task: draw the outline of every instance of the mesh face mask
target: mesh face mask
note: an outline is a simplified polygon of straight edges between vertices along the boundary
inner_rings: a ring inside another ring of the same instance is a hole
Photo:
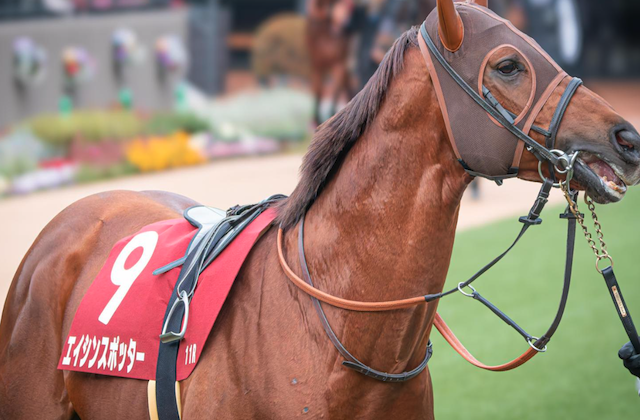
[[[531,77],[530,91],[526,105],[518,114],[513,116],[515,126],[528,135],[537,116],[551,95],[567,75],[535,41],[515,28],[512,24],[485,8],[469,3],[455,3],[464,27],[464,37],[460,48],[454,52],[448,51],[441,42],[438,32],[439,19],[436,9],[426,18],[425,25],[427,33],[445,60],[465,82],[483,97],[483,76],[491,54],[503,48],[510,48],[518,52],[524,59]],[[525,144],[497,122],[460,87],[427,47],[423,37],[418,35],[419,43],[435,88],[440,107],[444,117],[447,132],[455,153],[460,162],[469,173],[491,179],[498,179],[516,176]]]

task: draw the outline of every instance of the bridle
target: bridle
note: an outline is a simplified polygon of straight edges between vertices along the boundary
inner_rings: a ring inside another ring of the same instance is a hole
[[[433,42],[426,29],[425,22],[420,26],[420,35],[433,55],[452,78],[474,102],[490,115],[519,140],[524,142],[528,151],[532,153],[540,162],[547,162],[560,173],[569,173],[572,168],[572,161],[576,161],[574,156],[569,156],[564,152],[553,148],[559,127],[567,107],[578,88],[582,84],[582,80],[578,78],[573,78],[562,95],[550,124],[549,131],[533,125],[531,129],[542,134],[547,139],[545,147],[532,138],[515,125],[515,115],[505,109],[483,84],[482,89],[484,98],[478,94],[451,66],[445,59]],[[465,168],[468,173],[473,176],[482,176],[490,179],[494,177],[487,177]]]
[[[457,287],[440,293],[430,294],[395,301],[367,302],[348,300],[331,295],[314,287],[304,253],[304,214],[299,222],[298,251],[303,278],[298,277],[288,265],[284,257],[283,242],[284,229],[279,228],[277,240],[279,262],[284,272],[294,285],[310,296],[325,331],[338,351],[346,359],[342,365],[378,380],[388,382],[401,382],[415,377],[424,370],[432,354],[432,347],[429,341],[423,362],[411,371],[395,374],[382,372],[366,366],[347,351],[333,331],[325,315],[320,302],[339,308],[352,311],[371,312],[388,311],[408,308],[434,301],[457,292],[480,302],[521,335],[530,346],[522,355],[511,361],[497,366],[485,365],[473,357],[464,347],[439,315],[435,314],[434,325],[447,341],[461,356],[474,365],[487,370],[498,371],[510,370],[522,365],[539,353],[546,351],[546,346],[559,326],[566,306],[571,279],[575,241],[576,221],[585,229],[582,215],[578,212],[576,203],[578,192],[571,190],[569,184],[573,176],[574,164],[579,152],[568,154],[554,148],[559,127],[569,104],[582,82],[579,78],[573,78],[565,88],[551,120],[548,130],[532,125],[532,129],[545,137],[545,146],[541,145],[515,125],[513,114],[504,108],[485,86],[482,87],[483,97],[476,93],[449,64],[438,50],[427,32],[424,22],[420,29],[421,40],[420,47],[425,45],[451,77],[472,99],[479,106],[511,133],[516,139],[524,142],[527,148],[538,160],[542,186],[528,214],[519,219],[523,226],[511,245],[504,251],[467,280],[459,283]],[[557,312],[548,330],[539,338],[529,334],[508,316],[480,294],[471,284],[504,258],[515,246],[530,227],[542,224],[540,214],[548,201],[549,193],[554,186],[563,190],[569,204],[560,217],[568,221],[566,253],[563,288]],[[596,266],[604,276],[628,335],[639,350],[640,343],[611,266],[601,270]],[[592,246],[599,261],[604,258],[610,258],[602,241],[601,254]],[[471,176],[481,176],[498,181],[502,179],[483,175],[464,168]],[[543,176],[542,167],[545,163],[549,165],[550,178]],[[555,172],[565,174],[565,181],[556,181]]]

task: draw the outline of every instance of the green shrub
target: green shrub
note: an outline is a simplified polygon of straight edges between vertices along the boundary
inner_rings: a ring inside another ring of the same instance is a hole
[[[158,135],[167,135],[182,131],[189,133],[194,133],[210,131],[210,124],[193,113],[175,112],[169,113],[159,113],[154,115],[147,123],[145,131],[147,134]]]
[[[76,137],[86,143],[105,141],[116,141],[129,140],[144,135],[166,135],[181,131],[189,133],[201,132],[211,130],[208,122],[192,113],[163,112],[155,114],[148,120],[142,119],[134,113],[125,110],[93,111],[78,110],[68,115],[53,114],[43,115],[32,119],[28,123],[34,134],[47,144],[62,147],[68,146]]]
[[[133,174],[139,172],[137,168],[128,162],[124,162],[122,163],[108,166],[82,165],[78,170],[75,176],[75,181],[79,183],[88,183],[103,179],[113,178]]]
[[[45,115],[32,119],[29,124],[34,134],[48,144],[59,146],[65,146],[71,143],[74,138],[78,137],[87,142],[94,142],[106,140],[127,140],[143,133],[144,123],[136,115],[128,111],[116,111],[77,111],[67,116],[56,114]]]
[[[58,156],[62,153],[57,149],[42,143],[39,138],[35,137],[29,130],[21,129],[17,129],[0,139],[0,174],[8,178],[12,178],[34,170],[38,167],[38,163],[42,160]]]

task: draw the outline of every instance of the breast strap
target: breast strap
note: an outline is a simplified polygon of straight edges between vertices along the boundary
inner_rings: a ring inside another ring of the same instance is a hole
[[[546,203],[552,184],[551,180],[545,180],[538,196],[528,215],[520,218],[523,226],[515,240],[508,249],[497,257],[466,281],[458,283],[458,287],[444,292],[401,300],[381,302],[364,302],[348,300],[331,295],[316,288],[313,284],[304,252],[304,215],[301,219],[299,228],[298,243],[299,259],[304,280],[297,276],[288,265],[284,257],[283,246],[284,230],[278,229],[277,246],[279,262],[286,275],[296,286],[309,295],[312,300],[324,330],[338,351],[346,360],[343,365],[378,380],[396,382],[405,381],[417,376],[425,368],[432,353],[431,342],[428,343],[424,361],[417,367],[411,371],[398,374],[391,374],[378,371],[367,366],[350,354],[342,344],[332,329],[321,306],[320,301],[342,309],[365,312],[373,312],[403,309],[437,300],[462,289],[468,286],[497,263],[514,247],[530,226],[538,225],[543,221],[538,217]],[[567,302],[571,278],[575,239],[576,218],[567,207],[561,218],[568,220],[566,259],[563,287],[559,306],[555,317],[546,333],[539,338],[530,335],[514,321],[485,298],[472,288],[473,292],[464,294],[480,302],[516,331],[523,336],[530,347],[525,353],[510,362],[495,366],[486,365],[474,358],[462,344],[437,312],[434,319],[434,325],[447,341],[465,360],[480,368],[493,371],[504,371],[516,368],[531,359],[536,353],[546,351],[546,346],[560,324]]]
[[[432,346],[431,341],[428,342],[425,357],[420,365],[410,371],[397,374],[388,373],[379,371],[368,366],[361,362],[348,351],[337,337],[330,325],[319,300],[312,296],[310,296],[324,330],[335,347],[338,351],[346,360],[342,362],[343,366],[354,370],[364,375],[383,382],[403,382],[412,379],[421,373],[426,367],[432,355]],[[304,280],[313,288],[313,283],[309,271],[304,251],[304,214],[300,222],[298,242],[299,258]]]

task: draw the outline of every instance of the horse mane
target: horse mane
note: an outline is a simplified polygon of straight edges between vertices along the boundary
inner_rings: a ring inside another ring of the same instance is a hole
[[[303,161],[300,172],[300,180],[290,197],[279,202],[276,207],[278,213],[274,223],[285,229],[294,227],[321,192],[338,168],[351,148],[375,118],[392,80],[403,68],[405,51],[410,46],[417,46],[417,27],[413,27],[398,38],[383,59],[375,73],[361,91],[337,114],[319,127],[312,140]]]

